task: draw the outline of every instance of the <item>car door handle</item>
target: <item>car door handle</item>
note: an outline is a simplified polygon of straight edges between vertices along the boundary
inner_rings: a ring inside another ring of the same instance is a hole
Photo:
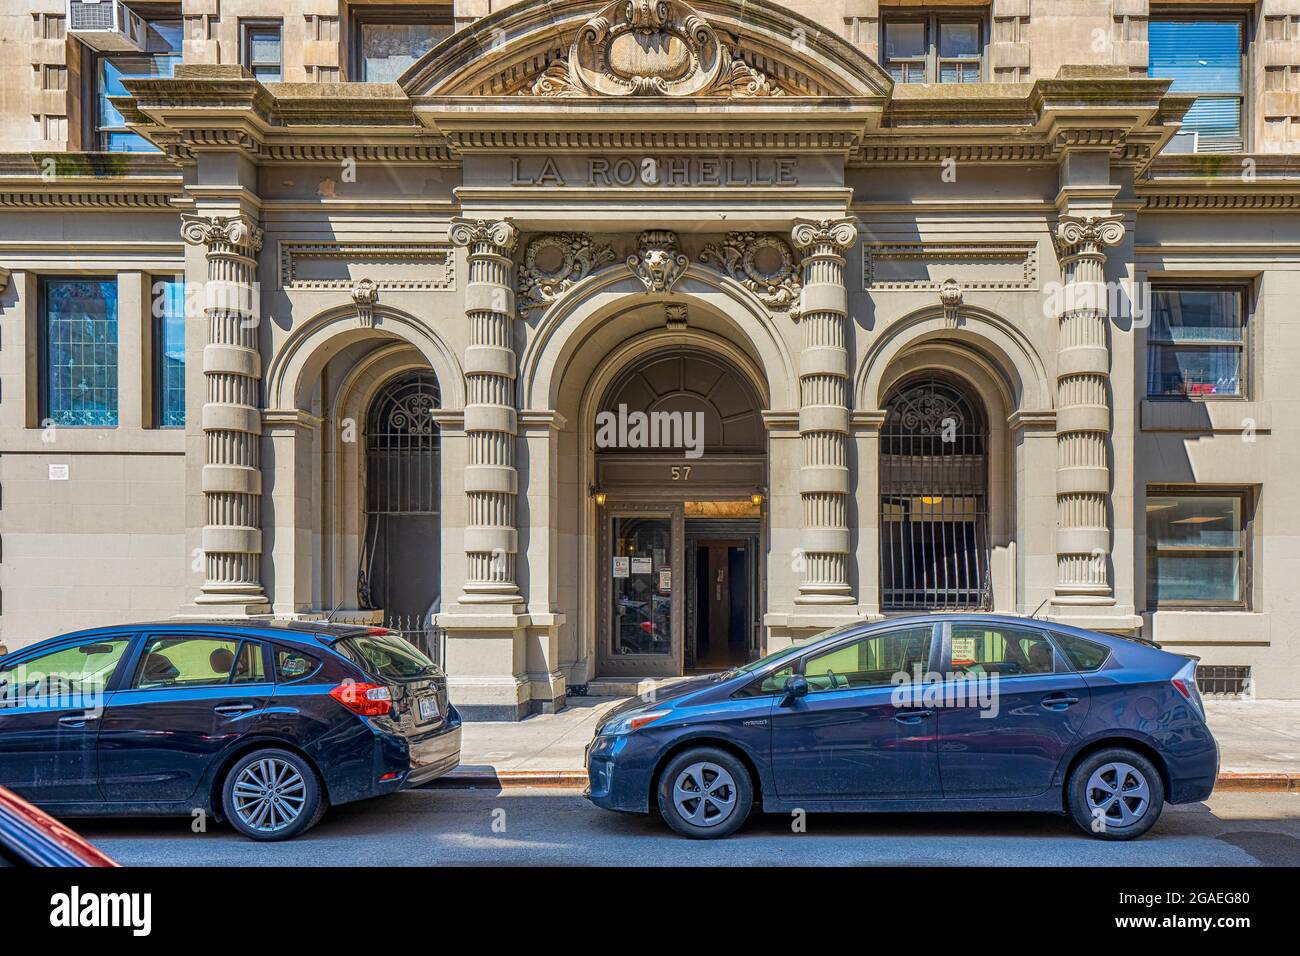
[[[1058,695],[1053,695],[1044,698],[1040,702],[1043,707],[1050,708],[1065,707],[1079,702],[1079,698],[1074,696]]]
[[[87,723],[96,721],[100,718],[95,714],[88,713],[81,715],[71,715],[58,718],[58,724],[66,726],[82,726]]]
[[[213,712],[223,715],[230,715],[247,712],[254,709],[254,705],[250,704],[242,704],[238,705],[224,705],[215,707]]]
[[[901,723],[910,724],[918,724],[923,720],[933,716],[933,710],[904,710],[895,714],[895,720]]]

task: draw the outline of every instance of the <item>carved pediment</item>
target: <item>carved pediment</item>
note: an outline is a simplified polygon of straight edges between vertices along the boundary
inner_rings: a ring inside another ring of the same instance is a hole
[[[541,98],[716,97],[730,99],[784,97],[862,97],[882,101],[892,84],[886,72],[843,38],[773,0],[548,0],[547,4],[517,3],[475,22],[427,54],[401,78],[401,86],[412,97],[522,97]]]
[[[569,48],[567,57],[553,61],[542,75],[520,94],[537,96],[781,96],[786,92],[741,57],[708,21],[690,7],[677,0],[614,0],[583,26]]]

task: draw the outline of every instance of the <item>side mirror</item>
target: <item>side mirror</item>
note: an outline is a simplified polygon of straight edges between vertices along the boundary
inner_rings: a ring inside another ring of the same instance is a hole
[[[797,699],[807,696],[809,688],[806,678],[800,675],[793,675],[787,679],[784,689],[785,694],[782,704],[787,706],[792,703]]]

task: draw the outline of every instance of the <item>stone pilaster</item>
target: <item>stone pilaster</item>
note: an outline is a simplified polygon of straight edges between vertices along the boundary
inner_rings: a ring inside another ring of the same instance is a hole
[[[517,419],[514,394],[516,369],[511,322],[515,316],[514,271],[511,258],[519,233],[509,220],[492,221],[453,219],[449,233],[452,243],[468,249],[468,279],[465,304],[471,339],[464,358],[467,393],[464,425],[469,447],[469,463],[463,480],[468,506],[465,542],[467,573],[460,600],[462,604],[519,604],[521,599],[516,579],[517,532],[516,511],[518,483],[515,462]]]
[[[804,452],[799,485],[802,509],[800,538],[803,572],[797,604],[850,604],[855,601],[848,578],[850,543],[848,516],[850,484],[848,463],[849,423],[848,397],[847,302],[844,251],[857,241],[856,225],[852,219],[814,221],[797,219],[792,230],[793,245],[802,252],[800,387],[799,433]]]
[[[1109,319],[1108,294],[1104,283],[1105,247],[1116,245],[1125,237],[1122,216],[1060,216],[1056,236],[1064,275],[1063,306],[1059,320],[1057,394],[1057,522],[1056,539],[1057,571],[1054,601],[1055,605],[1108,604],[1114,601],[1109,575],[1110,533],[1108,515],[1111,469],[1108,441],[1111,427]]]
[[[202,365],[207,387],[202,424],[206,448],[201,480],[206,510],[202,539],[205,578],[197,605],[266,605],[260,573],[262,551],[259,388],[262,364],[258,347],[259,299],[256,282],[256,256],[263,243],[263,231],[245,215],[211,217],[187,215],[182,217],[182,236],[187,243],[204,246],[208,265],[204,304],[208,332]]]

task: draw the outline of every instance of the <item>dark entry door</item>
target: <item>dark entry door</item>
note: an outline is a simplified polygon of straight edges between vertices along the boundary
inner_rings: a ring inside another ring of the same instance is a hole
[[[694,592],[690,603],[694,610],[694,667],[702,669],[720,669],[743,663],[749,658],[752,589],[750,577],[753,558],[748,540],[740,539],[697,539],[694,543]]]
[[[427,638],[430,612],[435,611],[440,592],[440,435],[433,415],[440,403],[436,380],[430,371],[414,371],[390,381],[374,400],[367,424],[366,540],[360,586],[363,604],[383,610],[385,624],[401,631],[431,653]]]

